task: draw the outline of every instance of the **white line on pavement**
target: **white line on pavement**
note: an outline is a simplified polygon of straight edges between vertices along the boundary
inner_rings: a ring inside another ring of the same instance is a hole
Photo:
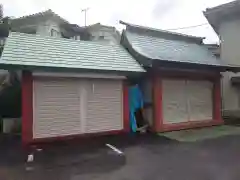
[[[114,151],[118,153],[119,154],[123,154],[123,152],[118,149],[110,144],[106,144],[106,146],[107,146],[113,150]]]

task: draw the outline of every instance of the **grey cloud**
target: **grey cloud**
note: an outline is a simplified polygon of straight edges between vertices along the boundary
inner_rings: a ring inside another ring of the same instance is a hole
[[[179,4],[179,0],[158,0],[155,5],[152,11],[152,14],[153,18],[158,19],[162,17],[168,13],[172,10],[176,8]]]
[[[35,6],[39,8],[40,7],[42,7],[49,8],[49,4],[48,0],[35,0],[33,1],[32,1]]]
[[[119,19],[120,21],[124,16],[124,14],[120,12],[116,12],[114,13],[110,16],[109,20],[108,20],[110,24],[114,25],[119,23]]]

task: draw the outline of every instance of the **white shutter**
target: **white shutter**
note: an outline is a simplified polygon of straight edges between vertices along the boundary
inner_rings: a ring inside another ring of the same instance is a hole
[[[122,80],[110,79],[103,79],[59,78],[54,77],[53,79],[43,78],[34,78],[34,85],[33,106],[34,111],[33,124],[33,138],[41,138],[61,136],[108,131],[117,130],[123,130],[123,111]]]
[[[188,121],[187,105],[186,100],[186,82],[183,80],[172,80],[168,79],[170,80],[164,80],[162,81],[163,93],[162,99],[163,101],[163,118],[164,124],[168,124],[185,122]]]
[[[213,105],[212,96],[213,84],[209,81],[201,81],[179,80],[162,80],[163,94],[163,120],[164,124],[181,123],[181,122],[196,121],[209,120],[213,119]]]
[[[81,119],[80,121],[81,114],[81,110],[80,106],[81,102],[81,98],[82,86],[81,81],[67,78],[67,79],[60,78],[56,78],[52,80],[40,78],[34,80],[34,100],[33,105],[34,109],[33,128],[33,137],[36,138],[52,137],[69,135],[78,134],[82,133],[81,126]]]
[[[86,119],[86,129],[85,129],[87,133],[97,132],[101,132],[115,130],[119,130],[123,129],[123,121],[122,112],[123,112],[122,108],[123,104],[122,99],[122,80],[96,79],[92,79],[88,81],[87,98],[87,108]]]
[[[211,82],[207,81],[187,81],[188,103],[189,115],[189,120],[192,121],[211,120],[213,117],[212,111],[213,113],[212,94],[213,85]]]

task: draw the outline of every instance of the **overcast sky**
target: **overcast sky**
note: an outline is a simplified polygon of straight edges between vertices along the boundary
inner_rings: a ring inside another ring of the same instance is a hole
[[[195,26],[195,25],[207,23],[207,21],[203,15],[202,11],[209,7],[213,7],[225,3],[232,1],[233,0],[120,0],[60,0],[0,0],[4,7],[4,16],[13,16],[17,17],[34,13],[45,10],[50,8],[59,15],[72,23],[84,25],[84,15],[80,10],[84,8],[89,8],[87,15],[87,25],[99,22],[103,24],[114,26],[121,28],[118,22],[121,20],[132,23],[147,26],[163,29],[172,29],[189,26]],[[195,28],[174,30],[178,32],[193,35],[206,37],[205,43],[213,43],[218,42],[217,36],[209,24]]]

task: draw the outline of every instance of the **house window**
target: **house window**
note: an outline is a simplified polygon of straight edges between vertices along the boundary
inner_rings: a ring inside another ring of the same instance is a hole
[[[0,38],[0,47],[4,46],[5,42],[5,38]]]
[[[80,40],[80,36],[78,35],[76,36],[74,36],[75,41],[76,40]]]
[[[51,36],[56,37],[60,36],[59,35],[59,32],[57,30],[53,29],[51,29]]]
[[[99,36],[98,40],[99,39],[100,40],[104,40],[104,36]]]

